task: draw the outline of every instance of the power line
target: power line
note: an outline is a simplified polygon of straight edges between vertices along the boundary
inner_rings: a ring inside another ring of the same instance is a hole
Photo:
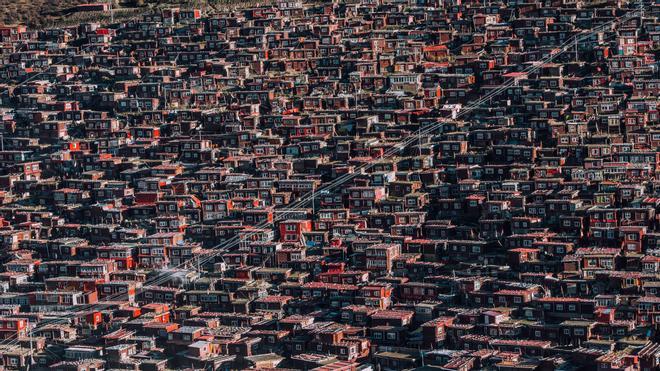
[[[255,235],[262,229],[284,219],[289,214],[296,212],[315,197],[315,192],[328,192],[341,186],[355,177],[374,166],[375,162],[372,161],[359,166],[351,173],[347,173],[324,185],[317,190],[314,188],[292,204],[280,210],[277,216],[270,222],[266,221],[251,227],[254,231],[242,236],[238,234],[226,241],[211,247],[216,251],[206,256],[202,260],[198,258],[197,264],[203,264],[218,256],[229,251],[230,247],[242,242]],[[624,22],[635,16],[636,12],[632,13],[628,12],[624,15],[602,25],[596,27],[585,34],[581,33],[574,36],[553,50],[549,55],[520,72],[529,74],[535,72],[560,55],[570,50],[571,45],[575,42],[585,41],[594,34],[602,31],[618,22]],[[414,142],[422,135],[429,135],[444,125],[447,121],[439,121],[424,128],[420,125],[416,135],[411,135],[397,142],[387,151],[381,155],[379,159],[391,158]],[[491,99],[517,83],[517,78],[512,78],[467,106],[456,115],[457,119],[479,108]],[[44,321],[31,330],[29,330],[31,334],[48,325],[71,319],[77,314],[93,310],[102,310],[115,304],[109,303],[94,303],[77,309],[65,316]],[[175,267],[163,269],[154,279],[145,281],[135,294],[137,296],[149,286],[158,286],[170,280],[172,271],[185,267],[188,262],[183,262]],[[6,344],[0,342],[0,346],[11,346],[19,341],[17,333],[5,339]],[[129,296],[127,292],[109,296],[105,300],[110,301]],[[639,8],[643,10],[643,5]]]

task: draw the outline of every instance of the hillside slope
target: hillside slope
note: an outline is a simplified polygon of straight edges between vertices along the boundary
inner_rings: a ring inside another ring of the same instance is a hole
[[[46,27],[50,22],[56,21],[62,17],[61,12],[76,5],[89,2],[89,0],[0,0],[0,24],[6,25],[25,24],[31,27]]]
[[[25,24],[31,28],[41,28],[58,25],[60,26],[74,24],[78,22],[96,21],[107,22],[108,15],[100,12],[73,12],[73,8],[78,4],[107,2],[109,0],[0,0],[0,26],[7,25]],[[140,12],[161,8],[175,6],[186,8],[191,7],[206,9],[210,11],[230,8],[252,6],[269,2],[271,0],[114,0],[115,17],[134,16]]]

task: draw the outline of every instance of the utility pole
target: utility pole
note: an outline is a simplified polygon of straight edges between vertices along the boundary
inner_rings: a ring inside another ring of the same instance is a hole
[[[34,353],[32,339],[32,332],[29,325],[29,318],[28,320],[28,326],[27,326],[29,338],[30,354],[30,358],[28,366],[27,364],[27,369],[29,370],[31,366],[34,361],[33,355]]]
[[[417,137],[418,145],[418,156],[422,157],[422,147],[421,138],[422,124],[420,123],[419,125]]]
[[[641,28],[643,24],[644,14],[645,7],[644,4],[644,0],[640,0],[640,20],[639,27]]]

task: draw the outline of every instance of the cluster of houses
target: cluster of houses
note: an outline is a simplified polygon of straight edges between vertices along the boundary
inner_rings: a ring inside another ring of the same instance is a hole
[[[280,0],[216,12],[200,9],[167,8],[108,25],[92,23],[39,30],[18,26],[0,26],[0,368],[7,370],[95,371],[100,370],[232,369],[344,371],[397,370],[557,370],[648,371],[660,369],[660,155],[660,2],[653,0],[344,0],[318,1]]]

